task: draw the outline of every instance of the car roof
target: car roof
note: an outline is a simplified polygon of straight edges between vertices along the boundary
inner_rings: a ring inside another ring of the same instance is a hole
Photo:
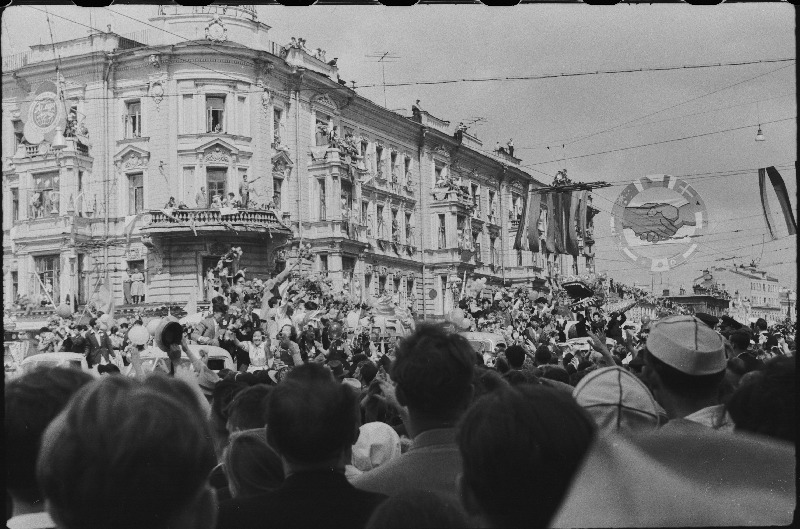
[[[481,340],[492,340],[496,342],[501,342],[505,343],[506,339],[502,335],[498,333],[480,332],[468,332],[458,333],[468,339]]]
[[[52,352],[48,353],[40,353],[27,357],[21,362],[22,364],[29,363],[33,363],[39,361],[53,360],[64,361],[83,360],[86,358],[84,354],[69,352]]]

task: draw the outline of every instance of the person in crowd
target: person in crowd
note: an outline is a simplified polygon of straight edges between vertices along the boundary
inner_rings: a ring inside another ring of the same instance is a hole
[[[227,409],[227,419],[226,428],[229,435],[241,431],[262,428],[266,425],[266,404],[272,388],[264,384],[256,384],[242,390],[234,395]]]
[[[461,470],[461,461],[455,441],[455,425],[471,401],[473,392],[474,351],[463,336],[448,333],[440,327],[420,323],[413,333],[401,342],[391,367],[391,379],[397,384],[392,396],[390,383],[382,386],[387,397],[396,397],[397,405],[407,408],[407,417],[403,419],[414,444],[408,452],[374,470],[353,479],[355,487],[391,496],[406,488],[418,488],[439,492],[457,502],[458,494],[455,488],[455,477]]]
[[[425,529],[429,528],[450,529],[461,529],[469,527],[468,521],[460,508],[436,493],[422,490],[405,490],[383,502],[374,512],[367,524],[367,529]]]
[[[634,375],[620,367],[614,366],[597,369],[583,377],[575,387],[572,395],[578,404],[586,410],[596,422],[600,433],[625,433],[637,431],[651,431],[659,427],[660,421],[660,407],[645,384]]]
[[[89,323],[91,330],[87,332],[86,339],[86,350],[87,362],[90,368],[101,363],[101,359],[107,363],[111,363],[111,357],[115,357],[116,353],[114,352],[113,345],[107,332],[105,324],[96,318],[92,318]]]
[[[295,328],[290,323],[283,326],[277,336],[277,343],[274,354],[275,358],[279,360],[282,364],[290,366],[298,366],[304,363],[297,341]]]
[[[130,276],[131,282],[131,295],[134,304],[138,304],[144,302],[145,294],[145,286],[144,282],[145,278],[144,274],[138,269],[138,266],[134,265]]]
[[[287,378],[274,388],[267,405],[267,441],[281,458],[286,475],[285,481],[274,491],[242,500],[231,506],[221,505],[218,528],[237,528],[264,527],[265,520],[277,527],[340,527],[357,528],[364,527],[375,508],[385,499],[383,495],[356,489],[345,478],[345,467],[351,457],[351,450],[359,431],[358,395],[348,386],[336,382],[326,367],[315,362],[296,367]]]
[[[41,368],[6,382],[4,394],[5,406],[5,442],[6,490],[11,499],[11,510],[7,512],[8,519],[5,526],[9,529],[25,528],[32,529],[53,529],[57,526],[46,511],[43,493],[36,480],[36,462],[43,434],[48,425],[62,410],[73,394],[93,380],[90,375],[79,370],[63,368]]]
[[[720,327],[719,331],[724,337],[729,338],[731,334],[744,328],[744,326],[733,318],[727,315],[720,316]]]
[[[250,386],[244,382],[228,379],[223,379],[215,384],[212,393],[211,410],[209,414],[209,427],[218,463],[210,473],[210,483],[215,490],[219,501],[223,501],[232,497],[222,461],[224,451],[229,442],[230,434],[228,430],[229,411],[232,400],[239,393]]]
[[[50,328],[45,326],[40,328],[39,333],[37,336],[38,343],[36,349],[37,353],[50,353],[55,351],[57,340],[56,336]]]
[[[727,402],[726,408],[732,419],[736,430],[767,436],[795,444],[797,440],[796,434],[797,426],[796,416],[797,410],[796,358],[791,357],[778,357],[767,361],[764,365],[749,382],[741,384]]]
[[[714,331],[719,323],[719,319],[712,315],[702,312],[694,313],[694,317],[700,320]]]
[[[236,333],[232,331],[228,331],[228,335],[242,354],[236,356],[239,371],[255,372],[273,367],[274,362],[270,339],[265,337],[262,330],[258,329],[252,333],[252,341],[240,341]]]
[[[661,319],[651,328],[644,357],[645,364],[644,377],[656,400],[665,410],[670,420],[668,426],[699,424],[716,429],[732,430],[734,425],[718,400],[727,365],[723,338],[700,320],[691,316],[678,315]]]
[[[234,433],[230,436],[230,440],[223,457],[223,466],[229,484],[229,488],[234,501],[261,495],[273,491],[281,485],[285,478],[283,466],[280,458],[267,442],[265,428],[261,427],[256,429],[241,430]],[[229,509],[236,503],[229,503],[224,508]]]
[[[212,301],[212,314],[197,324],[194,331],[191,335],[191,339],[200,344],[217,346],[221,345],[219,339],[222,334],[220,323],[223,317],[228,311],[228,306],[218,300],[216,297],[217,301]]]
[[[216,516],[214,494],[208,482],[208,476],[215,463],[214,451],[200,401],[185,382],[154,375],[142,382],[126,377],[106,377],[86,385],[75,394],[66,407],[49,425],[42,438],[41,450],[37,465],[37,477],[47,502],[49,512],[60,529],[113,528],[120,529],[213,528]]]
[[[206,187],[202,186],[196,195],[195,198],[196,207],[202,209],[208,208],[209,204],[208,203],[208,196],[206,192]]]
[[[457,442],[463,462],[463,472],[458,477],[458,486],[465,509],[471,515],[478,518],[480,527],[548,527],[596,435],[596,427],[589,415],[566,393],[536,385],[523,385],[510,388],[500,388],[484,396],[467,411],[458,427]]]

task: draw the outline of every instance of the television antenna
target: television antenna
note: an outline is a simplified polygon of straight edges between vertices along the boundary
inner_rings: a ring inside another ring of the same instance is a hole
[[[386,51],[384,52],[380,51],[364,56],[375,60],[370,62],[377,62],[381,63],[382,69],[382,82],[384,97],[384,107],[387,107],[386,91],[385,68],[386,62],[394,62],[402,58],[390,51]]]

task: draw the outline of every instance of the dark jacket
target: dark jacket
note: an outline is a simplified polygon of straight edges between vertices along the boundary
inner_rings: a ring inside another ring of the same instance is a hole
[[[85,348],[86,352],[87,360],[89,367],[99,364],[102,357],[109,361],[109,357],[113,354],[113,347],[107,332],[102,331],[102,337],[98,338],[96,331],[92,330],[86,334],[86,344]]]
[[[284,529],[293,528],[340,528],[357,529],[365,526],[374,509],[385,499],[385,495],[363,491],[352,486],[341,472],[327,471],[313,471],[290,475],[279,488],[269,493],[248,498],[228,500],[220,503],[217,529],[243,529],[273,527]]]

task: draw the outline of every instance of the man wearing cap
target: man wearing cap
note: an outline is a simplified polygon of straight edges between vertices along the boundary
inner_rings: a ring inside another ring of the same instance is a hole
[[[225,304],[212,303],[212,315],[206,318],[196,325],[194,332],[190,335],[192,340],[202,345],[208,345],[219,346],[219,338],[221,334],[220,329],[220,321],[227,312],[228,308]]]
[[[647,342],[644,358],[645,364],[643,376],[659,404],[664,407],[670,419],[669,425],[701,424],[715,429],[732,430],[734,425],[718,400],[719,388],[724,378],[727,365],[723,338],[702,321],[694,317],[682,315],[663,318],[652,326]]]
[[[110,357],[116,357],[108,334],[105,329],[105,325],[100,322],[97,318],[92,318],[89,323],[92,329],[87,333],[86,340],[86,349],[87,363],[90,368],[95,365],[100,364],[102,357],[106,362],[110,362]]]

